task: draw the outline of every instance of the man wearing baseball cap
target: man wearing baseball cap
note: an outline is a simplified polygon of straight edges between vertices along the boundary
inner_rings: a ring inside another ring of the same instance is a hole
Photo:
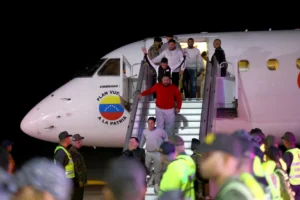
[[[83,156],[79,150],[82,146],[82,140],[85,138],[78,134],[74,134],[72,138],[72,145],[69,150],[70,153],[74,163],[75,175],[74,189],[72,199],[75,200],[83,200],[84,192],[84,186],[87,182],[87,168]]]
[[[175,190],[179,190],[184,193],[185,199],[195,200],[195,196],[194,187],[195,171],[190,170],[190,167],[185,159],[177,156],[175,145],[170,142],[163,142],[160,147],[161,157],[163,164],[167,165],[167,169],[163,176],[160,185],[159,197],[164,193]],[[192,164],[194,164],[193,161],[192,159]]]
[[[295,200],[300,200],[300,149],[296,147],[296,138],[294,134],[290,132],[286,132],[282,138],[280,139],[283,139],[283,143],[285,147],[288,150],[284,153],[283,158],[284,162],[285,161],[287,169],[287,174],[289,175],[289,179],[291,186],[292,189],[295,194]]]
[[[73,160],[71,155],[68,151],[67,149],[68,147],[71,143],[71,139],[70,139],[72,135],[71,135],[66,131],[64,131],[59,134],[59,145],[55,148],[54,153],[54,162],[57,163],[61,164],[65,169],[65,173],[68,179],[69,178],[73,179],[75,178],[74,165]]]
[[[221,200],[225,199],[236,200],[251,200],[255,199],[255,195],[251,191],[240,176],[241,176],[241,162],[245,156],[243,147],[242,143],[240,139],[231,135],[225,134],[216,134],[210,133],[205,137],[204,142],[199,145],[197,152],[202,154],[203,158],[200,167],[200,172],[203,176],[205,178],[213,180],[217,185],[220,188],[217,194],[215,199]],[[253,178],[249,173],[248,178]]]

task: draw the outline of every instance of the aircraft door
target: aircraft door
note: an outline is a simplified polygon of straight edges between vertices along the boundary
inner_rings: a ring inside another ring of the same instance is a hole
[[[133,82],[132,78],[134,78],[135,77],[131,74],[133,73],[131,64],[128,61],[124,56],[121,56],[121,64],[122,72],[123,78],[122,76],[123,81],[122,90],[123,90],[122,94],[123,99],[127,102],[130,102],[131,97],[132,99],[133,87]]]

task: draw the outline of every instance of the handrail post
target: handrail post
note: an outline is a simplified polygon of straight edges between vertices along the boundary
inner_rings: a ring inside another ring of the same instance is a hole
[[[236,59],[235,66],[235,98],[237,101],[239,94],[238,95],[239,92],[239,88],[238,90],[239,82],[239,72],[238,63]]]
[[[127,144],[129,143],[130,136],[131,137],[134,125],[136,113],[137,111],[139,101],[138,96],[141,92],[145,69],[144,65],[145,61],[143,60],[142,60],[138,79],[137,83],[136,90],[133,95],[133,101],[132,108],[130,113],[130,117],[128,126],[126,136],[124,145],[123,150],[124,152],[127,148]]]

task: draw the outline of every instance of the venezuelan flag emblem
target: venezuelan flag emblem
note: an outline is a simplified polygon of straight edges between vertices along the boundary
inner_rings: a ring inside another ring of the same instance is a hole
[[[107,95],[100,100],[99,105],[99,111],[101,115],[104,119],[112,121],[120,119],[123,115],[124,113],[124,109],[121,104],[120,97],[116,95]]]

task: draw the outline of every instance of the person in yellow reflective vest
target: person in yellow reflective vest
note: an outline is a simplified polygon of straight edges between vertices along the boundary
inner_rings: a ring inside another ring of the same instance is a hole
[[[240,170],[239,168],[240,174],[241,172],[240,178],[246,185],[251,191],[255,199],[271,199],[271,193],[265,185],[269,185],[265,179],[265,184],[261,184],[257,179],[257,178],[253,172],[253,165],[255,157],[256,157],[255,152],[254,145],[252,141],[252,137],[246,131],[242,130],[239,130],[235,132],[231,135],[239,139],[242,145],[242,149],[243,157],[240,158]]]
[[[200,144],[196,152],[201,153],[203,157],[201,161],[200,172],[204,178],[210,179],[216,183],[219,188],[219,191],[214,199],[219,200],[249,200],[258,199],[265,200],[263,194],[261,198],[256,198],[256,196],[250,189],[246,184],[256,184],[256,186],[252,186],[252,188],[260,188],[260,186],[255,180],[251,174],[247,173],[241,174],[240,172],[241,160],[245,155],[243,151],[242,143],[238,138],[231,135],[225,134],[217,134],[209,133],[205,138],[203,143]],[[249,183],[245,183],[245,179],[251,182]]]
[[[284,147],[288,150],[284,153],[283,158],[284,162],[285,161],[287,168],[287,174],[289,175],[289,179],[291,186],[292,189],[295,194],[295,200],[300,200],[300,149],[296,147],[296,138],[294,134],[290,132],[286,132],[282,138],[283,140]]]
[[[266,177],[269,184],[271,188],[272,198],[274,200],[279,199],[277,200],[282,200],[281,189],[280,179],[278,175],[274,172],[275,170],[276,164],[274,161],[270,160],[267,161],[262,163],[263,168],[266,174],[267,174]]]
[[[278,148],[273,146],[269,146],[265,153],[266,157],[266,162],[263,163],[263,167],[267,173],[273,174],[272,173],[276,174],[276,176],[278,176],[280,184],[280,188],[281,196],[283,200],[292,200],[294,199],[294,195],[290,186],[287,174],[286,173],[282,166],[281,157],[281,152]]]
[[[194,182],[194,187],[196,198],[197,199],[203,199],[205,196],[205,184],[209,183],[208,182],[208,180],[204,180],[201,175],[200,172],[199,167],[201,163],[201,154],[195,152],[195,151],[198,147],[200,145],[200,141],[198,139],[194,138],[193,137],[191,144],[191,150],[193,151],[193,155],[192,153],[191,157],[193,159],[196,166],[196,178]]]
[[[67,149],[68,147],[71,143],[71,139],[70,139],[72,135],[68,134],[68,132],[66,131],[64,131],[59,134],[59,138],[60,142],[58,146],[55,148],[54,153],[54,162],[57,163],[61,164],[64,167],[65,171],[66,177],[74,180],[75,176],[74,165],[71,155],[68,151]]]
[[[167,165],[167,169],[162,178],[159,189],[158,196],[162,196],[163,193],[176,190],[180,190],[184,195],[184,199],[195,200],[194,186],[195,172],[195,166],[193,160],[189,160],[188,158],[181,156],[176,156],[175,146],[169,142],[163,142],[160,147],[161,159],[164,164]],[[194,167],[189,166],[190,161],[194,166]]]

